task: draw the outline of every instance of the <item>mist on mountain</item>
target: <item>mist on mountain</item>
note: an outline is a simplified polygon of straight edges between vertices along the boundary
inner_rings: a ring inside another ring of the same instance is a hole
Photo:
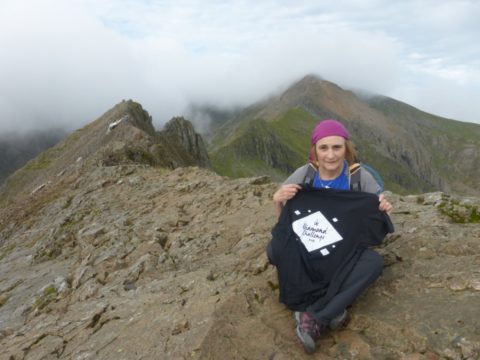
[[[57,143],[68,134],[65,130],[57,128],[40,130],[33,130],[21,133],[17,132],[11,132],[0,134],[0,185],[4,182],[7,177],[17,169],[23,166],[26,162]]]

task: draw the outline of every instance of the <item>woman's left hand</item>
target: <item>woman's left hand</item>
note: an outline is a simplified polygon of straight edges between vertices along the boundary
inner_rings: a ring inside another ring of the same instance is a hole
[[[379,209],[380,211],[384,211],[388,214],[392,213],[393,207],[385,198],[384,194],[380,194],[379,197]]]

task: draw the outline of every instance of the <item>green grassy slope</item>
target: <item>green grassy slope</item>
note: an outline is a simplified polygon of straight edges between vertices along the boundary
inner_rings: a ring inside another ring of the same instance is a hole
[[[284,177],[284,174],[294,170],[294,163],[298,163],[294,153],[292,153],[291,148],[285,145],[279,138],[272,127],[271,124],[262,119],[253,119],[243,123],[239,126],[226,144],[217,148],[214,152],[210,153],[213,169],[220,174],[232,177],[243,177],[259,175],[269,175],[278,180]]]
[[[393,99],[384,97],[376,97],[368,101],[371,106],[400,123],[409,130],[420,145],[429,151],[429,165],[436,170],[441,178],[455,189],[460,188],[464,185],[474,188],[479,186],[478,179],[480,175],[480,125],[447,119],[421,111],[409,105]]]

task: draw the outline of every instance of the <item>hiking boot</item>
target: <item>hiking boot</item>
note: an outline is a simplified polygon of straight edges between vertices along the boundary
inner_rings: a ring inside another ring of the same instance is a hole
[[[302,344],[306,353],[312,353],[316,350],[316,346],[315,341],[319,338],[324,327],[323,325],[319,323],[306,312],[295,312],[294,315],[297,324],[296,327],[296,334],[298,338]]]
[[[329,326],[330,329],[332,330],[336,330],[345,325],[347,321],[347,310],[345,309],[342,313],[330,321]]]

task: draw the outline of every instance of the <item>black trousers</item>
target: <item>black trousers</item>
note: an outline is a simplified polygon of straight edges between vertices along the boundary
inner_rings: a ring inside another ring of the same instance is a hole
[[[307,308],[307,312],[313,317],[323,324],[328,325],[330,321],[342,313],[347,306],[351,305],[356,298],[371,284],[381,275],[383,268],[383,257],[373,250],[368,248],[363,251],[353,269],[345,279],[336,295],[320,310],[313,310],[314,305]]]

